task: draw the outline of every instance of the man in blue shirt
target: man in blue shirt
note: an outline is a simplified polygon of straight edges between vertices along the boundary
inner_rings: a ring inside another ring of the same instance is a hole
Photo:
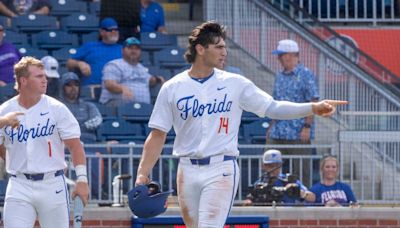
[[[152,0],[141,0],[141,12],[140,16],[141,20],[141,24],[140,31],[143,32],[156,32],[167,33],[165,26],[164,11],[161,5],[158,3]]]
[[[300,202],[304,200],[308,202],[315,202],[315,194],[311,192],[298,180],[294,181],[294,183],[286,183],[284,180],[288,179],[289,174],[282,174],[282,156],[280,151],[274,149],[270,149],[265,152],[263,156],[263,171],[265,175],[254,183],[254,188],[255,186],[270,182],[270,179],[277,178],[273,183],[273,187],[281,187],[280,190],[285,192],[281,198],[277,203],[283,203],[286,205],[292,205]],[[272,202],[267,201],[263,202],[261,201],[264,199],[258,198],[252,191],[246,198],[244,205],[265,205]],[[290,195],[290,189],[296,187],[300,187],[300,198]],[[262,195],[269,199],[280,198],[271,195]]]
[[[84,43],[77,51],[75,54],[71,55],[66,64],[69,71],[77,71],[82,76],[81,79],[82,85],[96,85],[100,87],[102,79],[102,69],[106,63],[112,60],[117,59],[123,57],[121,52],[122,46],[119,44],[117,44],[119,37],[118,23],[112,18],[107,17],[103,19],[100,24],[99,35],[100,33],[100,41],[96,41]]]
[[[299,46],[294,40],[280,40],[276,51],[272,51],[274,55],[278,55],[278,59],[284,69],[276,75],[273,95],[273,99],[302,103],[317,101],[319,97],[317,85],[314,74],[307,68],[299,62]],[[267,131],[267,144],[311,144],[311,140],[314,139],[314,134],[315,128],[312,115],[301,119],[285,120],[273,120]],[[293,173],[299,176],[304,184],[311,186],[310,171],[310,160],[304,159],[302,164],[303,176],[300,176],[300,160],[293,161]],[[311,155],[312,149],[282,149],[282,154],[293,155]]]

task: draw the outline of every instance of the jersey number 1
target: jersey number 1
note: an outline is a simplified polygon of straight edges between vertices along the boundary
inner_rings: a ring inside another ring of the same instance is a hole
[[[225,129],[225,133],[228,134],[228,128],[229,122],[229,118],[221,117],[220,118],[220,125],[218,131],[218,133],[220,133],[222,129],[222,132],[224,127]]]

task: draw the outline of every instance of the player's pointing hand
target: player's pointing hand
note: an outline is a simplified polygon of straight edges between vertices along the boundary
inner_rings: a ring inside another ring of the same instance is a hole
[[[348,104],[348,101],[336,100],[321,100],[323,101],[316,102],[312,104],[312,110],[315,115],[316,115],[325,116],[323,117],[331,116],[336,110],[336,106],[340,105],[344,105]]]
[[[17,128],[19,126],[20,122],[18,118],[18,116],[23,115],[25,114],[22,112],[11,112],[9,113],[8,113],[2,117],[0,117],[0,127],[3,127],[7,125],[11,126],[13,128]]]

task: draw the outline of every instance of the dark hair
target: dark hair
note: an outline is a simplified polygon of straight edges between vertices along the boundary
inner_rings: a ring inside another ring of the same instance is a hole
[[[216,44],[222,39],[226,39],[226,31],[224,26],[214,21],[207,21],[198,26],[194,29],[192,31],[188,38],[188,44],[187,49],[184,56],[188,63],[193,63],[196,57],[196,50],[195,48],[197,44],[199,44],[206,48],[207,48],[209,44]]]

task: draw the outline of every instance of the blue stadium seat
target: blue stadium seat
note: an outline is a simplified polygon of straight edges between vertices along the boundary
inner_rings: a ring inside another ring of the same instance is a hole
[[[102,141],[117,140],[117,141],[122,140],[128,140],[133,139],[131,140],[140,139],[144,139],[145,137],[143,134],[142,126],[139,124],[135,124],[125,121],[127,120],[121,119],[114,119],[112,120],[107,120],[102,123],[97,130],[97,136],[98,140]]]
[[[41,49],[45,49],[50,50],[59,49],[65,47],[77,47],[78,45],[78,36],[74,34],[70,34],[63,31],[52,30],[50,31],[45,31],[37,33],[32,35],[32,46]]]
[[[165,80],[170,80],[168,79],[172,78],[173,74],[172,74],[171,70],[167,69],[163,69],[157,66],[149,66],[148,69],[150,74],[154,76],[161,76],[165,78]]]
[[[79,1],[73,0],[51,0],[50,2],[52,7],[50,11],[50,15],[57,16],[66,16],[70,15],[74,13],[87,13],[87,6],[86,2]]]
[[[176,47],[178,43],[177,40],[177,36],[173,35],[171,35],[155,32],[151,32],[147,33],[142,33],[140,34],[141,40],[141,47],[143,50],[152,51],[158,51],[168,47]]]
[[[28,45],[24,45],[22,46],[16,45],[16,46],[18,50],[21,54],[23,56],[32,56],[36,58],[41,59],[43,57],[48,55],[48,51],[46,50],[35,48]]]
[[[244,111],[243,112],[241,118],[243,124],[251,123],[252,122],[260,119],[260,117],[259,117],[255,114],[250,112]]]
[[[15,83],[9,83],[4,86],[1,86],[0,89],[0,103],[2,103],[12,97],[16,95],[17,93],[17,92],[14,88]]]
[[[57,18],[52,16],[41,15],[35,14],[28,14],[26,15],[21,15],[17,17],[12,18],[12,28],[17,31],[20,31],[28,33],[33,33],[42,31],[47,30],[56,30],[57,28]]]
[[[99,19],[97,16],[88,14],[83,14],[75,13],[77,14],[72,14],[69,16],[61,18],[60,25],[61,23],[61,29],[68,32],[77,33],[87,33],[91,32],[98,31],[99,27]]]
[[[249,124],[244,124],[243,127],[245,141],[250,144],[265,144],[266,140],[266,133],[267,129],[269,126],[269,120],[267,119],[263,119],[251,123]]]
[[[81,39],[81,44],[88,42],[94,41],[98,41],[99,39],[99,33],[97,30],[96,32],[92,32],[84,34],[82,34]]]
[[[153,109],[153,105],[137,102],[131,102],[133,103],[128,103],[117,107],[117,113],[118,117],[127,120],[131,122],[148,122],[149,119]]]
[[[23,33],[19,33],[14,31],[8,30],[7,29],[4,33],[4,37],[5,41],[9,42],[15,45],[27,45],[28,43],[28,39],[27,35]]]
[[[97,2],[89,2],[89,13],[95,15],[99,16],[100,12],[100,1],[95,1]]]
[[[69,47],[65,47],[60,49],[52,51],[52,56],[56,59],[57,59],[60,65],[63,66],[65,65],[68,59],[71,55],[76,53],[77,49],[78,48]]]
[[[141,64],[146,65],[144,66],[148,66],[152,65],[152,63],[150,59],[150,53],[146,51],[141,51],[141,56],[140,60]]]
[[[2,25],[4,29],[8,29],[9,28],[8,23],[8,17],[4,16],[0,16],[0,24]]]
[[[116,111],[117,113],[116,108],[103,105],[103,104],[97,102],[93,103],[96,105],[98,109],[102,116],[103,120],[117,119],[115,118],[117,118]]]
[[[170,47],[154,53],[154,60],[155,64],[167,69],[179,69],[185,67],[189,65],[185,60],[183,56],[185,51],[182,49],[178,47]]]

